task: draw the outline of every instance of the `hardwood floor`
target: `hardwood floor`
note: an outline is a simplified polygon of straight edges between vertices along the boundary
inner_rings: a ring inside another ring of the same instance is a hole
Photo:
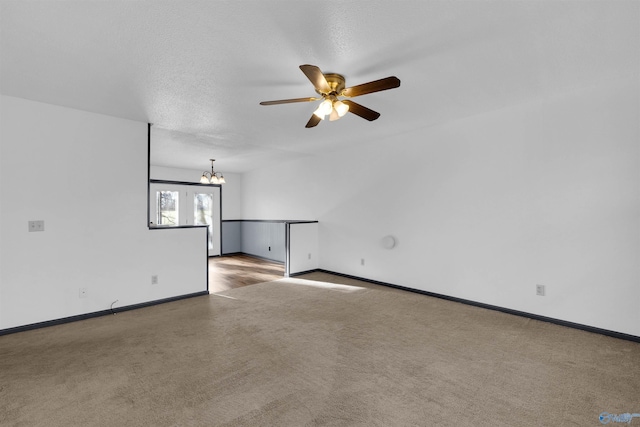
[[[284,278],[284,264],[265,260],[245,255],[230,255],[225,256],[209,258],[209,293],[216,293],[231,289]]]

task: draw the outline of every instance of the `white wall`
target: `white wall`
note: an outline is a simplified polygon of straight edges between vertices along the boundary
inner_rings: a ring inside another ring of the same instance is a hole
[[[319,195],[324,193],[320,190],[326,185],[326,176],[336,171],[330,170],[333,160],[327,165],[322,165],[321,160],[327,157],[323,157],[315,161],[309,158],[301,160],[282,163],[272,168],[273,178],[270,178],[269,168],[259,169],[243,174],[241,194],[242,198],[242,219],[279,220],[317,220],[319,203],[324,204],[325,200],[318,200]],[[276,181],[284,178],[283,182]],[[323,174],[318,172],[322,168]],[[318,183],[323,180],[322,186]],[[349,177],[355,179],[358,177]]]
[[[242,200],[241,196],[242,182],[242,174],[224,172],[226,183],[222,185],[222,219],[241,219],[242,211]],[[151,170],[151,179],[179,181],[186,182],[199,182],[201,176],[204,170],[198,170],[157,166],[152,165]],[[151,145],[153,151],[153,139]]]
[[[289,225],[289,254],[289,274],[294,274],[319,268],[318,223],[293,223]]]
[[[152,301],[206,290],[206,229],[147,230],[147,124],[9,97],[1,96],[2,127],[0,137],[0,214],[2,218],[0,222],[0,329],[4,329],[108,309],[116,299],[116,307]],[[27,220],[45,220],[45,232],[27,232]],[[87,298],[79,298],[79,288],[87,288]],[[159,284],[151,285],[151,275],[158,275]]]
[[[463,119],[348,148],[339,153],[289,163],[278,169],[260,170],[245,174],[243,184],[243,214],[245,218],[311,218],[319,221],[320,268],[640,336],[640,221],[639,84],[636,76],[629,80],[603,83],[595,87]],[[383,249],[380,239],[389,234],[396,236],[399,244],[392,250]],[[546,285],[546,297],[535,296],[535,284]],[[319,170],[324,171],[322,184],[318,183]],[[393,179],[379,179],[383,171]]]

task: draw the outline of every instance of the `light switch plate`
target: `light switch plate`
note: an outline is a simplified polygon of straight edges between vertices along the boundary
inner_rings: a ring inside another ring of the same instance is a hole
[[[28,232],[44,231],[44,220],[31,220],[33,221],[28,221]]]

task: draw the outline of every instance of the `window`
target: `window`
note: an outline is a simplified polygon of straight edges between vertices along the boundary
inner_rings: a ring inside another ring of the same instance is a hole
[[[157,209],[157,215],[156,224],[160,226],[174,226],[179,225],[179,191],[156,191]]]

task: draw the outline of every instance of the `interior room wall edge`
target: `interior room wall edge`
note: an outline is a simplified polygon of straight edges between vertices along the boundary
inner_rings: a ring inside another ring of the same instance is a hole
[[[640,211],[640,177],[638,80],[623,79],[495,111],[424,129],[416,129],[382,141],[360,142],[334,153],[288,163],[282,168],[253,171],[244,175],[243,188],[244,215],[253,217],[304,216],[319,220],[319,268],[351,275],[633,335],[640,336],[640,265],[640,223],[636,212]],[[398,245],[390,251],[382,246],[384,236],[395,236]],[[536,285],[545,285],[546,296],[536,296]],[[267,178],[278,186],[265,185]]]
[[[132,305],[206,290],[206,229],[149,230],[147,226],[147,124],[3,95],[1,101],[2,129],[0,151],[0,174],[2,198],[0,231],[2,238],[0,253],[0,330],[105,310],[111,307]],[[29,220],[44,220],[44,231],[28,232]]]

